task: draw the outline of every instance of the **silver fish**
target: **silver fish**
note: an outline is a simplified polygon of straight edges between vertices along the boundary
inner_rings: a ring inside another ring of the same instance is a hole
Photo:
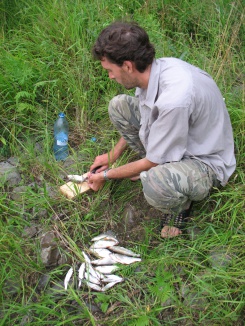
[[[107,256],[107,257],[96,260],[91,261],[91,264],[94,265],[100,265],[98,266],[105,265],[110,265],[115,264],[115,260],[113,260],[110,256],[111,255]]]
[[[107,274],[103,280],[104,283],[119,282],[123,282],[124,280],[124,278],[120,277],[121,276],[111,274]]]
[[[118,244],[118,242],[115,238],[114,240],[99,240],[93,243],[93,244],[90,248],[90,250],[97,249],[101,249],[108,248],[114,246]]]
[[[68,271],[65,277],[64,282],[64,286],[66,290],[67,290],[69,282],[73,274],[73,267],[71,267]]]
[[[90,263],[90,259],[87,254],[86,255],[84,251],[82,251],[82,253],[84,257],[86,263]]]
[[[94,241],[104,240],[108,240],[117,241],[116,237],[110,234],[104,233],[106,234],[101,234],[91,239],[91,241],[95,242]]]
[[[88,285],[87,286],[94,290],[101,292],[102,292],[102,287],[98,285],[93,283],[86,280],[83,280],[84,283]]]
[[[81,183],[87,180],[88,178],[87,176],[75,175],[67,175],[68,180],[78,183]]]
[[[127,265],[132,263],[141,261],[141,258],[132,257],[124,255],[118,254],[111,254],[110,256],[115,262]]]
[[[84,275],[85,279],[90,282],[95,284],[100,285],[101,281],[100,283],[100,279],[97,279],[99,278],[93,276],[92,274],[85,272]]]
[[[78,288],[80,288],[82,281],[83,277],[84,279],[85,267],[86,267],[85,263],[82,263],[78,271],[78,277],[79,279]]]
[[[116,253],[128,256],[136,257],[140,257],[140,254],[135,253],[129,249],[123,248],[125,247],[115,246],[111,246],[113,247],[109,247],[108,249]]]
[[[111,253],[111,251],[107,249],[103,249],[95,248],[91,249],[90,247],[89,251],[90,253],[99,258],[104,258],[110,255]]]
[[[86,272],[90,273],[91,275],[99,280],[102,280],[104,276],[105,275],[101,274],[102,273],[96,270],[92,267],[91,263],[87,263],[86,266]]]
[[[115,265],[106,265],[102,266],[97,266],[96,265],[95,270],[103,274],[110,274],[115,271],[119,269],[119,267]]]
[[[115,285],[116,284],[120,282],[116,281],[113,281],[115,282],[111,282],[106,285],[103,287],[102,288],[103,293],[104,292]]]

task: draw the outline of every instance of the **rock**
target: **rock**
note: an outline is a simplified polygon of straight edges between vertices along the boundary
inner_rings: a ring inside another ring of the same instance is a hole
[[[56,188],[52,186],[47,183],[46,183],[43,188],[44,189],[40,189],[40,194],[44,195],[48,195],[48,197],[55,199],[58,195],[59,193],[57,189],[58,188]]]
[[[195,226],[191,227],[189,227],[187,228],[187,232],[191,241],[195,241],[199,236],[201,232],[201,229],[199,227]]]
[[[47,209],[43,208],[43,209],[40,207],[36,207],[36,206],[32,208],[33,219],[37,219],[46,218],[48,217],[48,213]]]
[[[122,219],[123,224],[127,227],[131,225],[134,225],[135,210],[133,206],[127,206],[124,210],[123,214]]]
[[[32,225],[29,227],[25,227],[23,231],[22,236],[24,238],[33,238],[38,232],[38,227],[36,225]]]
[[[16,166],[8,162],[9,161],[3,161],[5,162],[0,162],[0,181],[4,183],[6,183],[10,186],[14,186],[20,183],[21,179],[21,176]],[[13,159],[12,160],[13,162]]]
[[[183,302],[184,304],[194,310],[205,311],[206,307],[208,304],[208,302],[206,298],[201,295],[203,294],[196,291],[194,291],[191,285],[186,283],[181,285],[180,290],[181,295],[184,301]]]
[[[41,259],[43,263],[46,267],[55,266],[67,263],[70,261],[67,257],[66,253],[62,252],[61,251],[59,247],[63,247],[58,243],[58,239],[56,237],[55,233],[52,231],[48,231],[42,235],[40,240],[41,250]]]
[[[20,323],[20,326],[24,326],[28,324],[31,325],[32,320],[33,322],[33,317],[31,313],[32,312],[28,312],[28,314],[23,317]]]
[[[35,146],[34,148],[36,153],[39,154],[43,154],[43,144],[39,142],[37,142],[36,141]]]
[[[48,274],[42,274],[40,278],[37,286],[37,290],[42,291],[46,288],[51,278],[52,277]]]
[[[228,254],[226,248],[222,246],[221,247],[217,247],[211,250],[210,250],[208,258],[208,260],[213,269],[225,269],[231,264],[232,260],[232,259],[231,255]]]
[[[19,159],[16,157],[11,157],[7,159],[7,162],[16,167],[19,165]]]
[[[56,240],[57,238],[54,232],[53,231],[49,231],[41,235],[40,244],[41,244],[41,248],[54,247],[58,246],[57,245],[57,241]]]
[[[58,300],[62,298],[62,297],[66,295],[67,297],[67,292],[64,287],[64,282],[65,281],[61,280],[59,281],[58,282],[58,283],[53,284],[49,290],[48,293],[52,296],[53,300]]]
[[[58,265],[58,261],[61,255],[59,250],[56,246],[56,248],[50,247],[46,247],[41,250],[41,257],[43,264],[47,267],[54,266]]]
[[[26,186],[19,186],[14,188],[11,194],[11,199],[12,199],[17,202],[22,202],[25,196],[28,189],[28,187]]]
[[[16,296],[21,290],[21,283],[19,279],[9,279],[7,280],[6,280],[3,286],[3,292],[4,292],[9,295],[14,296]]]

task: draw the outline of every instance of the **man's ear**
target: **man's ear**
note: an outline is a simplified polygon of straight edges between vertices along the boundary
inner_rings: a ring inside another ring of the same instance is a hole
[[[122,67],[125,72],[132,73],[134,70],[134,63],[131,61],[124,61],[124,62]]]

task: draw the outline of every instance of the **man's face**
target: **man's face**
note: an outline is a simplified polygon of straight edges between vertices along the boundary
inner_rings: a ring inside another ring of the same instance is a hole
[[[110,62],[107,58],[103,58],[101,61],[101,64],[104,69],[107,70],[109,78],[114,80],[118,83],[122,85],[127,89],[131,89],[136,87],[138,86],[138,82],[136,78],[132,76],[134,75],[133,74],[128,72],[128,68],[127,70],[125,65],[124,65],[121,67],[115,64]]]

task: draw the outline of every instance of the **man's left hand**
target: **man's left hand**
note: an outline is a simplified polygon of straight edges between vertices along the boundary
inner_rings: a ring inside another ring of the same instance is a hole
[[[101,189],[104,185],[105,181],[102,173],[89,173],[87,182],[89,186],[92,190],[97,191]]]

